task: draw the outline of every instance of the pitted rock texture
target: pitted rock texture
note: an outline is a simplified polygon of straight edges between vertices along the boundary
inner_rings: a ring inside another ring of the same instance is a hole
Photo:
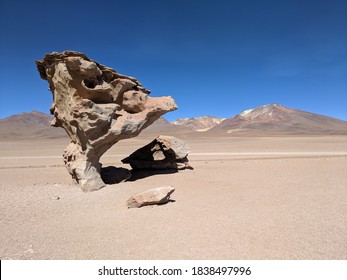
[[[165,136],[161,135],[154,139],[152,142],[137,150],[126,158],[121,161],[124,163],[130,164],[134,170],[147,169],[151,170],[164,169],[173,169],[177,170],[184,169],[192,169],[188,162],[188,154],[190,150],[189,146],[182,140],[172,136]]]
[[[36,61],[37,68],[42,79],[47,80],[49,84],[49,88],[53,94],[53,101],[50,111],[54,116],[51,126],[64,128],[71,140],[64,152],[64,159],[65,165],[75,182],[79,184],[83,191],[90,191],[97,190],[105,186],[100,174],[101,169],[100,158],[109,148],[120,140],[137,136],[142,130],[150,125],[162,115],[167,112],[177,109],[175,101],[170,97],[151,98],[147,95],[151,92],[145,88],[135,78],[120,74],[108,67],[100,64],[90,59],[82,53],[71,51],[67,51],[60,53],[54,52],[45,56],[43,60]]]
[[[164,186],[162,187],[161,187],[150,189],[141,193],[136,194],[130,197],[127,201],[127,207],[130,208],[137,208],[148,205],[159,204],[164,204],[169,202],[170,200],[170,196],[175,190],[176,189],[170,186]]]

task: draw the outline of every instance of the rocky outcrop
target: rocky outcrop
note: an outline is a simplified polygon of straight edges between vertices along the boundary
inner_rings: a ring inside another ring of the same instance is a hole
[[[170,97],[151,98],[147,95],[151,92],[144,88],[139,81],[134,78],[120,74],[108,67],[100,64],[90,59],[82,53],[70,51],[59,53],[54,52],[46,55],[44,59],[36,62],[41,78],[48,81],[49,87],[53,94],[53,101],[50,111],[54,116],[51,126],[62,127],[72,140],[63,153],[65,165],[75,182],[79,184],[83,191],[91,191],[100,189],[105,185],[100,174],[101,169],[100,158],[111,146],[121,140],[137,136],[142,130],[150,125],[162,115],[167,112],[177,109],[175,101]]]
[[[132,168],[136,170],[143,169],[174,169],[176,170],[181,169],[192,168],[188,163],[188,154],[190,150],[188,146],[184,141],[172,136],[159,136],[152,141],[152,142],[141,148],[137,150],[129,156],[121,161],[124,163],[130,164]]]
[[[170,186],[164,186],[162,187],[154,188],[134,195],[130,197],[127,201],[127,207],[130,208],[137,208],[148,205],[159,204],[164,204],[170,201],[170,196],[175,190],[176,189]]]

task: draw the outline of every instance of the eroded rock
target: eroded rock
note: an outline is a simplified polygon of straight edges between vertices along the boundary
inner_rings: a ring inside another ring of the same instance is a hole
[[[186,143],[182,140],[172,136],[165,136],[161,135],[154,139],[152,142],[137,150],[126,158],[121,161],[124,163],[130,164],[134,170],[147,169],[173,169],[178,170],[187,168],[192,169],[188,162],[188,154],[190,151],[190,149]]]
[[[148,205],[159,204],[164,204],[170,201],[170,196],[175,190],[176,189],[170,186],[164,186],[162,187],[154,188],[134,195],[130,197],[127,201],[127,207],[130,208],[137,208]]]
[[[134,78],[120,74],[108,67],[100,64],[90,59],[82,53],[70,51],[59,53],[54,52],[46,55],[44,59],[36,62],[41,78],[48,81],[49,87],[53,94],[53,101],[50,111],[54,116],[51,126],[64,128],[71,140],[63,155],[66,168],[75,182],[79,184],[83,191],[90,191],[97,190],[105,186],[100,174],[101,169],[100,158],[109,148],[120,140],[137,136],[142,130],[150,125],[162,115],[167,112],[177,109],[175,101],[170,97],[151,98],[147,95],[151,92],[143,87],[141,83]]]

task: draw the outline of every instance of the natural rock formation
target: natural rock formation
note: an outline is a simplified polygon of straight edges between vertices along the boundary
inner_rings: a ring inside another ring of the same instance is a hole
[[[65,165],[75,182],[79,183],[83,191],[90,191],[97,190],[105,185],[100,175],[101,167],[99,159],[111,146],[120,140],[137,136],[145,128],[150,125],[162,115],[167,112],[177,109],[175,102],[171,97],[148,98],[150,91],[142,87],[141,83],[134,78],[120,74],[108,67],[100,64],[90,59],[82,53],[70,51],[60,53],[54,52],[46,55],[44,59],[36,62],[41,78],[49,82],[49,88],[53,94],[53,101],[50,111],[55,116],[50,125],[64,128],[71,140],[64,153],[64,159]]]
[[[127,201],[127,207],[130,208],[137,208],[148,205],[157,204],[164,204],[170,201],[170,196],[175,190],[173,187],[169,186],[164,186],[162,187],[154,188],[141,193],[136,194],[130,197]]]
[[[175,170],[181,169],[192,168],[188,163],[188,159],[187,157],[190,150],[188,146],[184,141],[172,136],[159,136],[150,143],[143,147],[137,150],[129,156],[121,161],[121,162],[130,164],[133,169],[177,169]]]

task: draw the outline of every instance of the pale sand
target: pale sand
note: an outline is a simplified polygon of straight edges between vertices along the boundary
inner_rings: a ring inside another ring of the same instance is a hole
[[[340,136],[320,137],[267,137],[261,138],[233,137],[205,137],[199,136],[181,136],[192,148],[190,163],[195,169],[172,174],[153,175],[136,181],[110,185],[99,191],[91,193],[83,193],[73,185],[62,161],[61,154],[67,143],[66,139],[27,141],[0,141],[0,198],[1,202],[0,259],[347,259],[347,137]],[[176,189],[172,196],[175,202],[160,206],[151,206],[138,209],[127,209],[125,203],[131,194],[162,185],[173,185]],[[121,164],[122,155],[127,155],[152,140],[146,136],[117,143],[103,158],[104,166],[112,165],[131,169],[126,165]],[[59,200],[51,200],[55,196],[60,196]]]

